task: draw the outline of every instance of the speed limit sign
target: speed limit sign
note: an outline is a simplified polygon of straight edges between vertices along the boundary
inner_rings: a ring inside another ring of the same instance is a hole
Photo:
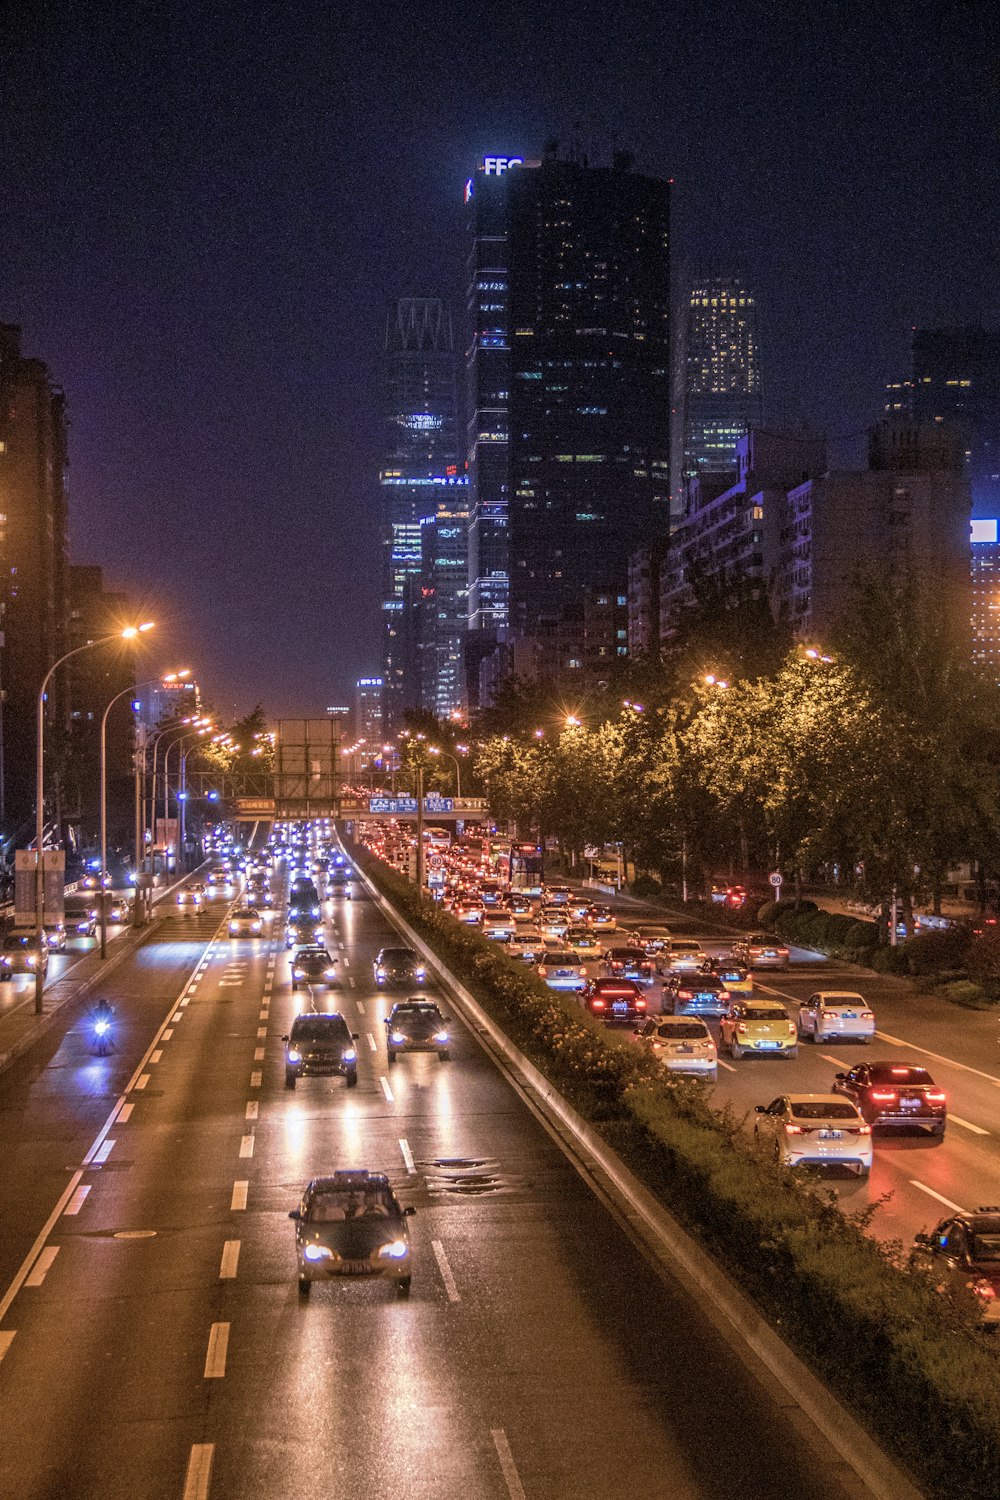
[[[780,890],[783,883],[783,878],[780,872],[774,871],[769,876],[769,884],[776,890]]]

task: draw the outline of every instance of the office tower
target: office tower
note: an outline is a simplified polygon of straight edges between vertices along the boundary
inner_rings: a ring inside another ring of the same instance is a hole
[[[363,742],[366,755],[370,755],[379,750],[385,737],[386,729],[384,707],[384,679],[380,676],[357,678],[355,693],[354,716],[354,731],[356,739]]]
[[[470,625],[500,640],[531,637],[543,620],[578,607],[582,590],[598,587],[624,593],[629,552],[643,539],[667,526],[669,478],[669,185],[634,172],[624,153],[606,168],[549,156],[538,162],[487,156],[467,189],[473,221],[470,358]]]
[[[975,514],[990,517],[1000,513],[1000,331],[974,326],[916,330],[913,339],[913,376],[909,388],[910,412],[921,425],[932,422],[950,427],[961,439]]]
[[[762,400],[756,316],[756,300],[742,273],[706,271],[695,275],[682,301],[681,316],[683,324],[678,344],[679,370],[675,400],[683,445],[682,454],[675,454],[673,490],[676,509],[682,508],[685,483],[697,477],[713,488],[723,489],[736,478],[738,441],[749,429],[762,427]],[[675,464],[680,459],[680,477]]]
[[[463,712],[466,704],[464,644],[468,629],[468,535],[469,513],[465,498],[467,487],[448,492],[449,498],[440,499],[434,515],[424,519],[421,528],[421,551],[422,559],[418,629],[422,707],[442,720]]]
[[[36,696],[48,667],[66,650],[67,564],[66,418],[64,397],[43,362],[21,353],[21,329],[0,323],[0,743],[0,831],[23,842],[29,834],[35,799]],[[67,720],[66,679],[59,675],[47,700],[47,720],[56,758],[62,750]]]
[[[401,726],[405,709],[421,707],[419,624],[422,560],[420,523],[436,514],[439,498],[447,492],[466,489],[464,465],[459,465],[453,332],[450,310],[441,298],[407,297],[394,301],[387,316],[384,353],[386,394],[384,460],[381,476],[383,557],[383,652],[386,728],[392,730]]]
[[[997,517],[973,519],[971,536],[972,628],[972,661],[986,670],[1000,684],[1000,540]]]

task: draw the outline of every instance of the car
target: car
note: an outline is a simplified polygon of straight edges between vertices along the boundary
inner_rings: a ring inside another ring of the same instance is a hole
[[[43,976],[47,974],[49,949],[44,934],[40,941],[33,932],[10,932],[4,937],[0,955],[0,980],[7,980],[18,974],[35,974],[40,968]]]
[[[705,967],[705,973],[714,975],[719,978],[731,994],[751,994],[753,990],[753,978],[751,972],[730,958],[713,957],[709,959]]]
[[[540,961],[546,951],[547,946],[540,936],[528,937],[519,929],[505,945],[504,952],[510,957],[531,964]]]
[[[616,946],[605,950],[602,956],[602,963],[605,973],[610,976],[627,978],[648,985],[654,982],[654,964],[641,948]]]
[[[231,938],[246,936],[252,937],[261,935],[263,923],[260,913],[255,907],[248,905],[236,908],[230,913],[228,924],[228,933]]]
[[[485,911],[482,921],[482,932],[485,937],[494,939],[499,937],[508,938],[512,937],[517,927],[511,914],[495,909]]]
[[[583,1000],[585,1008],[608,1025],[632,1025],[645,1017],[647,1010],[647,1001],[638,984],[632,979],[603,977],[592,980],[585,989]]]
[[[577,954],[568,949],[548,949],[542,954],[537,967],[537,973],[547,986],[555,990],[579,993],[585,989],[587,984],[584,967]]]
[[[189,886],[178,891],[176,898],[176,904],[180,911],[200,911],[204,904],[204,897],[201,891]]]
[[[568,905],[572,897],[572,892],[567,886],[546,886],[545,891],[545,906]]]
[[[510,897],[509,908],[516,923],[531,922],[535,909],[535,903],[529,898],[515,893]]]
[[[881,1061],[861,1064],[835,1075],[834,1089],[856,1103],[866,1121],[874,1127],[916,1126],[933,1135],[944,1137],[947,1120],[947,1095],[938,1088],[929,1072],[919,1066]]]
[[[221,890],[231,888],[234,883],[233,871],[226,864],[217,864],[210,869],[206,878],[207,886]]]
[[[287,1088],[294,1089],[299,1078],[314,1076],[344,1076],[348,1089],[357,1085],[357,1053],[354,1043],[358,1038],[350,1030],[343,1016],[336,1012],[309,1012],[294,1018],[290,1032],[282,1038],[285,1043],[285,1083]]]
[[[458,921],[466,925],[478,925],[482,923],[485,909],[481,901],[465,897],[458,900],[453,907],[453,914]]]
[[[613,911],[606,907],[596,906],[591,909],[586,919],[587,923],[595,933],[610,933],[617,931],[617,919]]]
[[[700,971],[696,973],[669,975],[664,984],[662,998],[663,1012],[681,1016],[704,1016],[721,1017],[727,1014],[731,1003],[731,995],[723,980],[718,976]]]
[[[584,958],[596,958],[600,955],[601,947],[598,937],[587,927],[572,926],[565,935],[565,945]]]
[[[701,1018],[664,1015],[660,1017],[649,1017],[635,1032],[635,1037],[640,1044],[650,1049],[668,1071],[693,1074],[713,1080],[717,1078],[717,1050],[715,1042]]]
[[[87,897],[81,898],[67,897],[65,905],[65,922],[69,937],[83,937],[92,938],[96,936],[98,923],[98,908],[93,899]]]
[[[987,1205],[972,1211],[961,1211],[940,1221],[932,1232],[916,1234],[910,1257],[911,1266],[930,1272],[938,1289],[951,1295],[960,1303],[973,1296],[983,1326],[993,1331],[1000,1329],[1000,1206]]]
[[[727,1051],[734,1061],[748,1055],[773,1055],[792,1058],[798,1055],[798,1036],[796,1028],[783,1004],[777,1001],[748,998],[731,1004],[726,1014],[721,1017],[719,1048]]]
[[[352,900],[352,876],[349,869],[338,867],[333,870],[328,877],[327,892],[328,896],[332,898],[339,897],[348,900]]]
[[[291,961],[291,987],[294,992],[303,984],[308,986],[331,985],[337,980],[336,961],[324,946],[316,945],[306,945],[295,949]]]
[[[288,1215],[296,1223],[295,1236],[299,1294],[307,1297],[315,1280],[344,1276],[379,1276],[394,1279],[400,1296],[408,1295],[411,1284],[411,1255],[407,1220],[416,1211],[410,1206],[402,1208],[384,1174],[354,1169],[309,1181],[298,1207]]]
[[[544,937],[563,940],[571,925],[571,918],[567,907],[544,907],[539,916],[538,924]]]
[[[62,922],[44,924],[44,931],[47,945],[50,952],[60,953],[65,952],[67,936],[66,925]]]
[[[374,962],[374,976],[377,987],[401,984],[422,984],[427,976],[427,968],[425,963],[412,948],[404,947],[385,947],[380,950]]]
[[[485,907],[495,908],[500,903],[503,893],[500,884],[495,881],[483,881],[479,888],[479,897]]]
[[[295,913],[290,915],[286,923],[285,938],[285,946],[286,950],[299,946],[311,945],[324,940],[324,926],[322,920],[307,915]]]
[[[112,878],[109,871],[105,870],[102,874],[97,871],[92,871],[81,877],[78,883],[78,888],[83,891],[98,891],[103,886],[106,890],[112,886]]]
[[[842,1167],[852,1170],[860,1177],[868,1177],[873,1161],[872,1129],[852,1103],[836,1094],[803,1093],[780,1096],[769,1104],[756,1106],[755,1139],[771,1143],[776,1160],[787,1166]]]
[[[853,992],[817,991],[801,1004],[798,1017],[798,1031],[801,1039],[829,1043],[835,1040],[848,1040],[870,1045],[875,1031],[875,1016],[861,995]]]
[[[573,923],[580,923],[585,922],[594,905],[588,897],[581,895],[573,895],[567,905],[568,911]]]
[[[737,938],[732,944],[732,957],[750,969],[761,969],[782,970],[788,968],[790,961],[790,952],[787,946],[765,933],[755,933]]]
[[[661,950],[660,960],[666,972],[675,974],[680,973],[692,973],[702,969],[707,961],[707,955],[699,943],[693,940],[670,939],[669,944]]]
[[[628,932],[627,939],[629,944],[643,949],[647,956],[656,957],[665,952],[671,941],[671,935],[668,927],[661,924],[640,924]]]
[[[442,1016],[439,1007],[434,1001],[418,996],[414,996],[405,1001],[397,1002],[385,1019],[388,1061],[393,1065],[399,1052],[416,1051],[436,1052],[442,1062],[448,1060],[450,1052],[449,1018]]]

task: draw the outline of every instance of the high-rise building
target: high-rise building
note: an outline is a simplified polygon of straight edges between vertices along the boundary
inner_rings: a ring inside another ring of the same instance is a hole
[[[384,353],[386,398],[384,460],[381,476],[383,559],[383,656],[387,728],[399,727],[405,709],[421,707],[421,685],[419,629],[422,561],[421,538],[422,522],[436,515],[439,500],[468,487],[463,464],[459,464],[453,329],[449,306],[439,298],[404,297],[393,303],[387,316]]]
[[[502,640],[526,638],[561,611],[576,609],[587,586],[625,592],[628,553],[643,539],[668,526],[670,420],[669,184],[634,172],[624,153],[607,168],[547,156],[539,161],[487,156],[467,188],[473,231],[469,373],[471,509],[470,542],[470,621],[473,631]]]
[[[971,488],[974,514],[988,518],[1000,514],[1000,331],[968,326],[915,330],[912,343],[913,365],[911,380],[891,383],[887,389],[886,412],[906,412],[922,424],[935,423],[952,428],[961,441]]]
[[[356,681],[354,712],[354,732],[357,739],[363,742],[366,756],[372,755],[381,747],[386,731],[384,706],[385,686],[383,676],[362,677]]]
[[[34,806],[36,696],[49,666],[66,650],[68,565],[67,558],[66,422],[64,397],[43,362],[21,353],[21,329],[0,323],[0,827],[5,835],[22,836],[29,828]],[[60,673],[47,700],[48,723],[58,745],[68,725],[66,680]]]
[[[742,272],[704,271],[694,277],[681,303],[682,325],[677,343],[679,369],[674,391],[682,440],[682,452],[674,455],[675,468],[672,486],[676,510],[683,495],[684,483],[694,478],[730,480],[736,479],[738,441],[748,430],[762,426],[762,399],[755,297]]]
[[[971,542],[972,616],[972,655],[974,663],[985,669],[1000,684],[1000,540],[997,517],[973,519],[972,523]]]
[[[418,628],[422,707],[442,720],[464,710],[466,703],[464,644],[468,629],[468,533],[469,515],[464,491],[456,490],[439,500],[435,514],[425,519],[421,528],[422,570],[420,584],[420,611]]]

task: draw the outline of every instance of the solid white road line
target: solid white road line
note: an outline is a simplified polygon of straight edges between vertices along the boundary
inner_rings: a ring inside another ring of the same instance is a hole
[[[102,1165],[107,1161],[115,1144],[115,1139],[106,1138],[98,1149],[93,1158],[93,1162]]]
[[[388,1103],[394,1103],[394,1097],[390,1086],[388,1080],[384,1075],[380,1075],[379,1080],[382,1091]]]
[[[233,1211],[238,1211],[245,1210],[247,1206],[248,1190],[249,1185],[248,1180],[238,1180],[234,1182],[230,1208]]]
[[[887,1042],[892,1045],[902,1047],[929,1057],[954,1068],[971,1073],[987,1080],[1000,1087],[1000,1080],[997,1076],[961,1063],[925,1048],[920,1047],[881,1031],[876,1030],[875,1034],[879,1039]]]
[[[203,1378],[222,1378],[225,1374],[230,1326],[228,1322],[211,1324]]]
[[[377,1043],[373,1034],[369,1032],[370,1033],[366,1033],[369,1046],[372,1052],[377,1052]]]
[[[255,1137],[253,1133],[250,1133],[242,1135],[239,1153],[240,1159],[248,1159],[253,1157]]]
[[[250,1088],[260,1088],[262,1085],[262,1070],[255,1070],[251,1072],[250,1083]]]
[[[407,1173],[411,1175],[415,1174],[416,1170],[413,1156],[407,1140],[404,1138],[399,1138],[399,1145],[406,1169]]]
[[[841,1066],[842,1060],[837,1058],[830,1054],[824,1053],[820,1053],[819,1056],[824,1060],[839,1067]]]
[[[126,1123],[130,1118],[135,1106],[133,1102],[129,1101],[122,1104],[115,1117],[115,1123]]]
[[[134,1086],[136,1091],[143,1091],[147,1086],[151,1075],[147,1073],[140,1076]]]
[[[227,1240],[224,1244],[220,1267],[220,1279],[236,1279],[241,1244],[240,1240]]]
[[[162,1049],[155,1049],[150,1058],[150,1063],[155,1065],[159,1062],[162,1056]]]
[[[64,1216],[73,1216],[78,1215],[91,1189],[89,1185],[84,1185],[77,1188],[66,1207],[64,1211]]]
[[[956,1212],[966,1212],[960,1205],[945,1197],[917,1179],[909,1179],[912,1185],[935,1199],[946,1207]]]
[[[212,1465],[214,1453],[214,1444],[193,1444],[190,1455],[185,1480],[182,1500],[208,1500]]]
[[[38,1256],[30,1273],[23,1284],[27,1287],[40,1287],[59,1252],[59,1246],[50,1246],[43,1249]]]
[[[8,1351],[15,1336],[16,1330],[12,1331],[6,1331],[0,1332],[0,1363]]]
[[[366,1012],[364,1002],[360,1001],[356,1001],[357,1009],[360,1015],[364,1016]]]
[[[735,1073],[737,1070],[733,1064],[727,1062],[720,1058],[717,1058],[718,1065],[728,1071]]]
[[[508,1492],[510,1500],[526,1500],[525,1493],[504,1429],[492,1429],[491,1434]]]
[[[248,1121],[257,1119],[259,1106],[257,1101],[249,1101],[246,1106],[245,1113],[245,1119]]]
[[[461,1298],[450,1266],[442,1242],[438,1240],[432,1240],[432,1247],[446,1291],[449,1302],[459,1302]]]
[[[990,1134],[989,1131],[949,1111],[948,1116],[949,1123],[953,1123],[968,1130],[974,1134],[981,1136],[986,1136]]]

